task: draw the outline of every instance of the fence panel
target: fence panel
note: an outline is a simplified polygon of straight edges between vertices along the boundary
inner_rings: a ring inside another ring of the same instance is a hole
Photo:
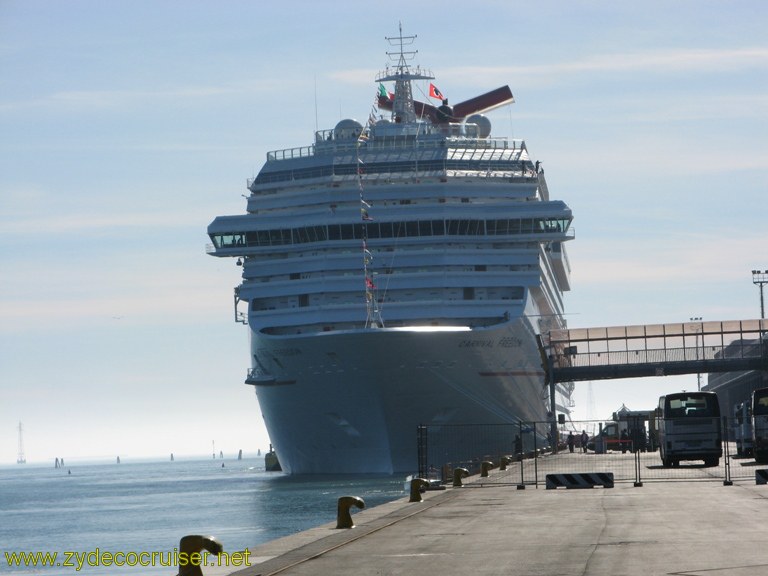
[[[736,428],[739,424],[736,419],[722,418],[722,454],[716,466],[707,466],[703,460],[684,460],[665,466],[658,445],[658,438],[653,424],[632,429],[620,423],[589,421],[570,422],[559,426],[556,442],[552,441],[549,422],[523,422],[516,424],[488,425],[445,425],[420,427],[418,437],[419,459],[419,475],[452,483],[454,468],[465,468],[471,476],[470,483],[483,484],[543,485],[547,474],[594,473],[612,473],[616,482],[685,481],[755,482],[755,470],[768,467],[758,465],[750,455],[737,448]],[[483,477],[483,467],[490,471]],[[621,430],[627,430],[622,437]],[[582,439],[585,434],[586,446]]]

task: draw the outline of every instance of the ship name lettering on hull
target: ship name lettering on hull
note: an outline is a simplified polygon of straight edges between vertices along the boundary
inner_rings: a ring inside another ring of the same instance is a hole
[[[462,340],[459,344],[459,348],[492,348],[496,347],[507,348],[516,348],[522,345],[521,339],[514,337],[504,337],[495,341],[490,339],[482,340]]]

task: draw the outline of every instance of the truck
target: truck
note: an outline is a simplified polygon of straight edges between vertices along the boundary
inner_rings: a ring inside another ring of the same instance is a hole
[[[651,451],[655,450],[653,439],[655,437],[653,411],[631,411],[624,409],[613,414],[613,420],[600,425],[600,431],[590,439],[587,448],[598,453],[603,453],[609,450],[626,452]]]

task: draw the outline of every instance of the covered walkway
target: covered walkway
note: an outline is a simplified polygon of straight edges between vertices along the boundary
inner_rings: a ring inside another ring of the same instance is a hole
[[[768,320],[718,321],[553,330],[540,337],[540,347],[548,383],[576,381],[739,371],[768,369]]]

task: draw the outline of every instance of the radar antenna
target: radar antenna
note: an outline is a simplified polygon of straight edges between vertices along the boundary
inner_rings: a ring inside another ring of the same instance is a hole
[[[409,64],[415,57],[418,51],[406,51],[405,47],[413,44],[418,36],[402,36],[402,23],[399,27],[399,35],[395,37],[384,37],[393,46],[399,46],[399,52],[386,52],[390,59],[397,62],[395,69],[388,68],[376,78],[376,82],[395,81],[394,100],[392,104],[392,120],[397,123],[407,123],[416,122],[417,116],[415,110],[411,84],[411,80],[431,80],[435,78],[428,70],[423,70],[418,66],[411,68]]]

